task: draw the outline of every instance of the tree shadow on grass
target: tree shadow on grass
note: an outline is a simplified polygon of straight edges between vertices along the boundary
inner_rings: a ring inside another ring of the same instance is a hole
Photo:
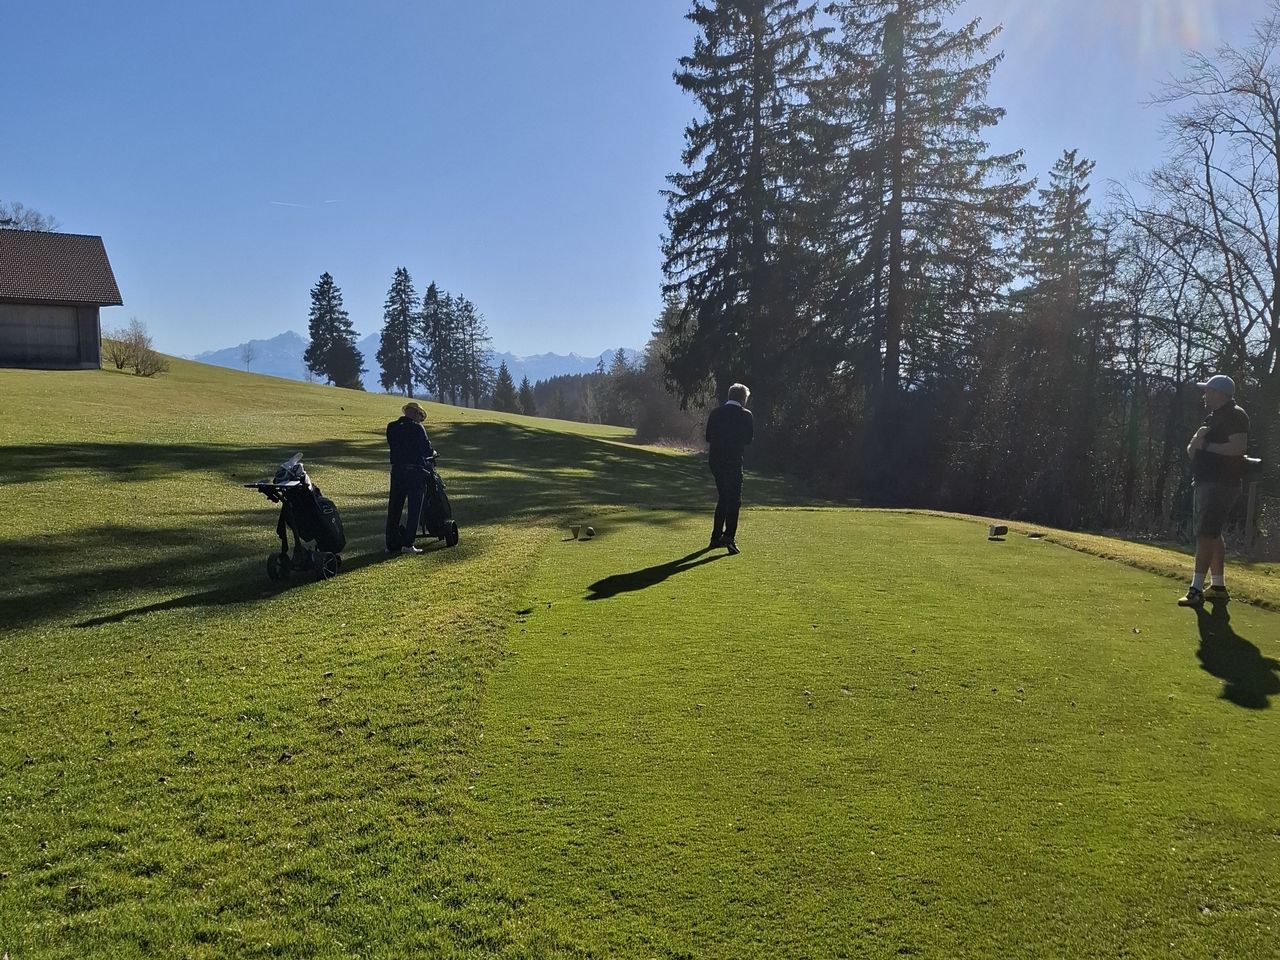
[[[711,548],[703,548],[676,560],[624,574],[615,574],[597,581],[589,586],[586,600],[599,600],[611,598],[621,593],[638,591],[654,586],[679,573],[710,563],[728,556],[724,553],[706,557]]]
[[[10,445],[0,450],[0,484],[40,484],[47,509],[86,513],[86,526],[53,533],[27,527],[0,541],[0,631],[74,618],[82,627],[111,623],[153,611],[224,606],[268,599],[286,586],[267,581],[264,559],[273,548],[276,511],[253,492],[234,488],[272,473],[282,459],[301,449],[318,485],[340,506],[349,541],[343,573],[381,557],[387,487],[386,445],[379,430],[362,431],[352,438],[256,444],[137,441]],[[577,522],[612,506],[636,508],[606,521],[611,524],[668,524],[684,511],[710,511],[715,491],[703,459],[627,447],[612,441],[501,422],[443,424],[431,434],[442,451],[440,468],[462,530],[494,524]],[[791,502],[780,481],[752,477],[750,499],[759,504]],[[148,508],[137,492],[122,490],[137,485],[159,508]],[[228,509],[224,504],[244,496],[244,509]],[[612,592],[642,588],[628,585],[625,575]]]
[[[173,610],[227,606],[268,599],[294,587],[317,581],[317,577],[308,571],[294,571],[287,581],[271,581],[266,578],[264,562],[257,576],[246,573],[237,577],[235,581],[213,589],[192,593],[89,618],[75,623],[75,627],[86,628],[124,622],[131,618],[151,613]],[[339,577],[377,562],[394,559],[396,555],[389,555],[382,551],[352,555],[344,554]]]
[[[116,442],[46,443],[4,446],[0,459],[0,485],[37,482],[56,482],[71,474],[92,475],[115,482],[139,482],[160,480],[185,474],[205,479],[211,476],[248,483],[274,474],[276,467],[301,449],[308,467],[313,463],[346,468],[382,468],[385,460],[385,441],[373,434],[362,440],[334,439],[302,443],[286,440],[274,445],[241,446],[216,442],[186,443],[123,441]]]
[[[289,581],[273,582],[267,578],[266,557],[280,547],[274,530],[279,509],[263,501],[260,507],[215,511],[177,508],[126,523],[116,523],[0,541],[0,628],[22,628],[75,617],[80,628],[115,623],[152,611],[236,605],[269,599],[289,587],[312,582],[314,578],[300,570]],[[349,529],[341,576],[381,559],[384,510],[358,507],[344,513]]]
[[[1270,696],[1280,693],[1280,662],[1263,656],[1258,647],[1236,634],[1230,625],[1230,618],[1226,604],[1216,604],[1210,612],[1200,608],[1196,610],[1201,643],[1197,653],[1202,669],[1224,681],[1221,697],[1239,706],[1250,709],[1267,709],[1270,705]]]

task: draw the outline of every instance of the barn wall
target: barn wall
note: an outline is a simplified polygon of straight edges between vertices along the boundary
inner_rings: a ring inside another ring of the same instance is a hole
[[[74,369],[79,368],[97,368],[100,364],[100,349],[98,307],[0,303],[0,366]]]
[[[79,329],[80,366],[95,369],[101,367],[101,337],[98,306],[82,306],[77,308],[77,317]]]

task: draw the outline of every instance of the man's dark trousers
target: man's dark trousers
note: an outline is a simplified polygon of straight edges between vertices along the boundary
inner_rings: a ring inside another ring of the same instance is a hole
[[[425,491],[426,473],[417,465],[393,465],[391,473],[390,491],[386,532],[387,550],[395,550],[401,547],[413,545],[420,522]],[[405,534],[401,535],[401,516],[407,499],[408,506],[408,522],[402,526]]]
[[[743,482],[743,467],[739,464],[711,464],[711,471],[715,480],[718,496],[714,520],[713,537],[723,536],[727,540],[732,541],[736,539],[736,531],[738,526]]]

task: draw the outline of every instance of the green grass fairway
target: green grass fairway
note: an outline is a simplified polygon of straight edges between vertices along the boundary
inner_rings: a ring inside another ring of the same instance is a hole
[[[741,557],[697,553],[707,535],[710,480],[700,460],[629,445],[624,431],[430,405],[428,423],[463,533],[459,548],[385,560],[381,546],[386,477],[383,428],[399,401],[176,362],[164,378],[0,370],[0,957],[897,957],[1229,957],[1273,955],[1280,922],[1279,615],[1236,602],[1226,618],[1176,609],[1173,580],[1022,536],[991,544],[973,521],[903,513],[798,507],[787,485],[749,477]],[[350,541],[339,579],[274,585],[265,576],[276,511],[241,483],[266,475],[297,449],[342,510]],[[1280,600],[1267,568],[1254,569],[1247,589],[1263,603]],[[565,540],[568,522],[594,523],[599,535],[588,544]],[[1075,545],[1106,552],[1108,541],[1080,537]]]
[[[1280,908],[1280,769],[1275,712],[1258,710],[1280,691],[1270,658],[1280,652],[1276,615],[1237,606],[1226,619],[1204,618],[1204,645],[1194,614],[1170,605],[1177,589],[1152,575],[1027,538],[988,544],[983,530],[949,519],[857,511],[759,510],[747,514],[737,559],[717,551],[668,567],[704,535],[705,520],[683,520],[659,533],[640,526],[606,528],[593,544],[555,543],[541,554],[509,642],[511,653],[491,682],[475,790],[489,856],[526,901],[532,938],[548,930],[589,955],[704,957],[961,957],[1263,956],[1273,952]]]

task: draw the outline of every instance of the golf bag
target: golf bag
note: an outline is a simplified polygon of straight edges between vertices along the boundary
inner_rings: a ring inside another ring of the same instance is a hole
[[[268,557],[267,570],[270,580],[286,579],[293,571],[310,571],[319,579],[331,579],[341,568],[341,552],[347,544],[340,513],[333,501],[322,495],[320,488],[312,483],[301,462],[303,455],[299,453],[281,465],[273,479],[243,485],[261,492],[271,503],[279,503],[281,507],[276,529],[281,544],[280,551]],[[289,532],[294,536],[294,548],[290,555]]]
[[[444,482],[435,468],[435,457],[432,456],[432,467],[427,476],[420,523],[420,528],[422,535],[445,541],[447,547],[455,546],[459,541],[458,525],[453,519],[452,511]]]

